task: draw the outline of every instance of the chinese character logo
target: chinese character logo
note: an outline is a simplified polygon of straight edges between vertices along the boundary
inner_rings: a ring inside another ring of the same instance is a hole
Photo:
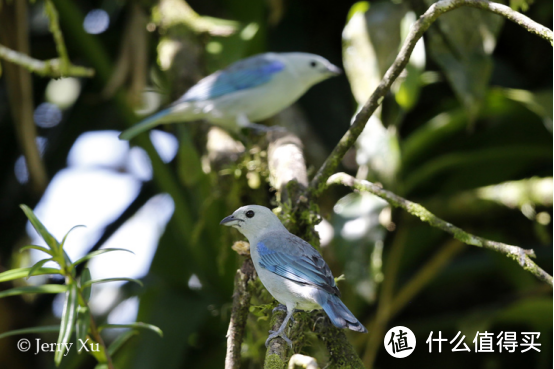
[[[384,340],[384,345],[388,353],[392,356],[396,358],[403,358],[408,356],[412,353],[415,348],[416,344],[416,338],[412,331],[408,328],[403,326],[397,326],[390,329],[386,334]]]

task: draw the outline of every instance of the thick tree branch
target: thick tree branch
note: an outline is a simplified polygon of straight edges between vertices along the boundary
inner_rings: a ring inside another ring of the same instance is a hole
[[[294,204],[305,188],[307,181],[306,167],[304,159],[301,141],[294,134],[279,132],[270,132],[269,137],[268,159],[271,183],[277,190],[277,197],[283,205],[289,201]],[[324,312],[319,312],[314,325],[318,335],[326,344],[330,355],[330,366],[338,368],[364,368],[355,350],[346,337],[344,331],[333,326]],[[271,340],[266,355],[264,368],[283,367],[288,361],[288,345],[280,338]],[[301,221],[297,222],[303,224],[295,224],[295,230],[290,232],[300,234],[314,235],[313,224],[305,224],[310,222],[304,217],[300,217]],[[273,315],[271,321],[272,330],[277,330],[283,322],[285,315],[282,311],[276,311]],[[302,324],[294,324],[293,329],[302,330]]]
[[[233,303],[232,308],[231,317],[227,334],[227,349],[225,361],[225,369],[236,369],[240,368],[241,352],[241,347],[246,323],[249,311],[251,295],[248,285],[250,281],[256,278],[255,270],[251,259],[249,258],[244,261],[241,269],[237,270],[234,283]]]
[[[432,5],[411,27],[410,32],[395,61],[387,71],[377,88],[356,116],[351,126],[342,138],[312,180],[307,191],[306,196],[302,196],[299,200],[308,202],[318,196],[325,189],[327,180],[336,169],[346,153],[354,144],[365,127],[368,120],[382,101],[384,97],[389,91],[392,84],[404,69],[409,61],[412,52],[417,42],[423,34],[440,15],[463,6],[469,6],[490,11],[503,16],[518,24],[530,32],[544,38],[552,44],[553,40],[553,35],[552,31],[506,6],[484,0],[442,0]]]
[[[368,181],[362,180],[358,180],[351,176],[344,173],[337,173],[330,177],[326,184],[341,184],[352,188],[361,191],[369,192],[384,199],[395,207],[399,207],[433,226],[453,235],[457,239],[467,244],[490,249],[502,253],[518,262],[521,267],[533,274],[538,278],[552,285],[553,281],[551,276],[533,262],[530,257],[535,257],[534,250],[526,250],[519,247],[485,239],[466,232],[459,228],[439,218],[420,205],[407,200]]]

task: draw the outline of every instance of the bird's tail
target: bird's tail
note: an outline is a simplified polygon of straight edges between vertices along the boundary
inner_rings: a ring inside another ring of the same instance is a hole
[[[186,120],[181,118],[180,116],[178,120],[174,115],[176,109],[174,107],[170,107],[159,112],[145,119],[137,124],[126,130],[121,133],[119,137],[122,140],[129,140],[141,133],[142,133],[159,125],[159,124],[173,122],[179,120]],[[178,112],[182,114],[183,108]]]
[[[337,296],[326,293],[329,296],[323,304],[320,304],[329,317],[331,321],[336,327],[343,328],[347,328],[351,330],[363,333],[367,333],[367,329],[357,319]]]

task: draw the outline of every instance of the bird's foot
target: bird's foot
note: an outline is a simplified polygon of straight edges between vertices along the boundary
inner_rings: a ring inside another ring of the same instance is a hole
[[[272,311],[272,313],[275,313],[277,311],[282,311],[286,313],[287,313],[287,309],[285,305],[281,304],[278,304]]]
[[[285,305],[281,304],[277,305],[272,311],[272,313],[274,313],[278,311],[282,311],[286,313],[288,312],[288,311]],[[295,322],[294,318],[291,314],[290,320],[291,320],[294,325]],[[302,310],[299,310],[295,309],[294,312],[300,311]]]
[[[268,346],[270,341],[275,338],[280,337],[288,344],[291,349],[292,349],[292,341],[285,335],[284,330],[279,329],[278,331],[274,331],[270,330],[269,332],[270,334],[267,339],[265,343],[266,349]]]

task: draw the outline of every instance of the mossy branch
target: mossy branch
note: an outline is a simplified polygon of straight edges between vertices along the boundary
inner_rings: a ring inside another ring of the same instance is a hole
[[[534,250],[526,250],[519,247],[489,240],[469,233],[443,220],[436,216],[419,204],[409,201],[368,181],[355,179],[355,178],[345,173],[336,173],[328,179],[327,185],[336,184],[341,184],[352,188],[359,191],[369,192],[384,199],[393,206],[401,208],[432,226],[443,230],[448,233],[452,234],[455,238],[467,244],[493,250],[504,254],[519,263],[521,267],[528,271],[540,279],[552,285],[553,283],[552,277],[532,261],[530,257],[535,257]]]
[[[415,45],[424,33],[439,16],[450,11],[464,6],[468,6],[490,11],[496,14],[503,16],[542,38],[553,44],[553,32],[549,29],[504,5],[484,0],[442,0],[435,3],[413,24],[407,37],[395,61],[387,71],[376,89],[354,119],[351,126],[342,138],[311,181],[305,195],[300,197],[300,201],[308,202],[308,198],[312,200],[323,192],[326,187],[326,181],[335,171],[345,154],[355,143],[371,116],[382,102],[394,82],[407,65]]]
[[[249,282],[256,278],[256,273],[251,259],[247,258],[242,265],[241,269],[237,270],[234,283],[233,302],[230,322],[227,334],[227,349],[225,361],[225,369],[236,369],[240,368],[241,354],[241,346],[243,338],[250,305],[251,293],[249,289]]]
[[[294,204],[305,188],[307,181],[307,173],[301,141],[292,133],[272,132],[269,135],[268,161],[271,183],[277,190],[277,197],[282,205],[284,216],[292,217],[296,216],[295,222],[288,224],[289,231],[307,240],[312,240],[313,245],[318,245],[318,238],[314,228],[316,218],[312,216],[312,209],[306,210],[308,214],[304,216],[290,213],[291,209],[290,204]],[[319,338],[326,343],[330,358],[329,366],[337,368],[363,368],[363,365],[353,346],[349,342],[343,330],[333,326],[325,313],[321,311],[314,321]],[[264,369],[283,368],[288,361],[288,345],[279,337],[270,341],[265,360]],[[277,310],[272,314],[271,323],[271,329],[275,331],[280,327],[286,315],[281,311]],[[294,324],[292,337],[295,330],[302,330],[303,326],[299,324]],[[293,340],[296,346],[297,341]]]

